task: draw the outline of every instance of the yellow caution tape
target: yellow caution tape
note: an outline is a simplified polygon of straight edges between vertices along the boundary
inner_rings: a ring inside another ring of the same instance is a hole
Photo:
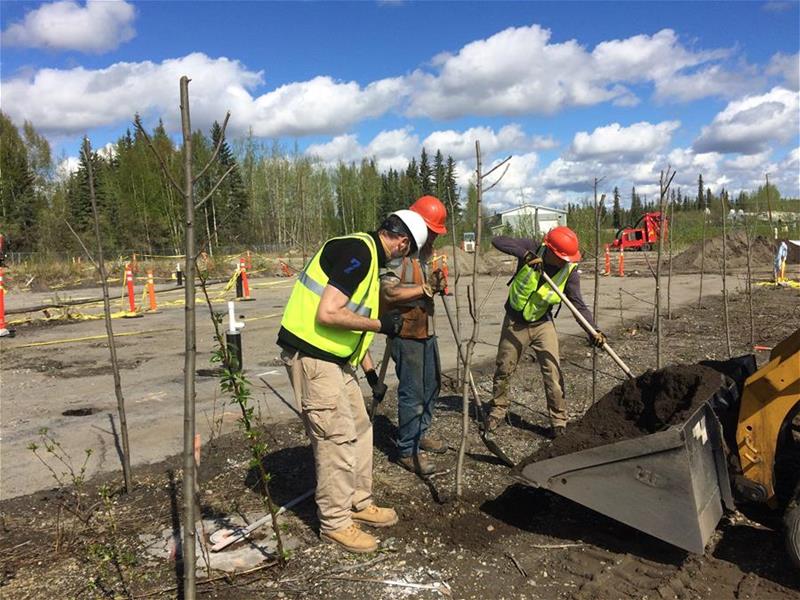
[[[103,334],[101,335],[89,336],[78,338],[70,338],[59,340],[54,340],[42,342],[37,342],[12,346],[14,348],[38,347],[40,346],[55,345],[65,343],[71,343],[96,340],[101,339],[107,339],[107,334]],[[164,332],[171,331],[176,331],[181,328],[173,327],[175,328],[165,328],[139,331],[133,332],[115,333],[113,337],[122,337]]]

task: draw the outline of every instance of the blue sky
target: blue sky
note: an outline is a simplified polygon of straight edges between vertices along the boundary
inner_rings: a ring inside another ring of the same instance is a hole
[[[74,156],[84,133],[97,148],[115,140],[139,111],[150,125],[161,117],[173,135],[178,133],[178,76],[190,75],[194,127],[205,128],[231,110],[229,137],[243,136],[251,129],[257,137],[281,139],[331,164],[374,156],[382,168],[401,168],[425,146],[430,153],[439,148],[459,161],[460,181],[465,184],[474,168],[474,141],[479,138],[490,162],[512,154],[512,169],[486,201],[497,209],[524,201],[558,205],[583,197],[593,177],[605,177],[604,186],[654,193],[660,171],[670,164],[678,171],[676,182],[693,194],[698,172],[713,189],[755,189],[767,171],[785,194],[800,196],[800,133],[798,99],[799,2],[75,2],[42,2],[2,2],[2,81],[0,106],[18,125],[27,118],[52,141],[56,155]]]

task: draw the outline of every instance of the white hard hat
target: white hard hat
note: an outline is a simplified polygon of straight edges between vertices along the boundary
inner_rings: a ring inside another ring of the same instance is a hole
[[[414,245],[408,254],[413,254],[419,251],[424,246],[427,241],[428,232],[428,228],[422,216],[412,210],[403,209],[391,213],[389,216],[395,216],[401,220],[408,230],[413,239]]]

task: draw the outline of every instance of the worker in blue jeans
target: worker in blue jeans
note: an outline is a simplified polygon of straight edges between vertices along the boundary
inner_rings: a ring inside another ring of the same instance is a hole
[[[445,453],[448,446],[429,432],[435,403],[440,389],[440,365],[437,341],[433,325],[434,295],[443,291],[445,283],[440,269],[432,270],[428,263],[433,250],[433,241],[438,234],[446,232],[446,209],[438,199],[432,196],[422,196],[409,208],[422,216],[428,228],[428,241],[420,250],[418,258],[404,258],[398,267],[385,273],[381,279],[381,309],[398,309],[403,316],[403,326],[398,336],[390,341],[391,357],[395,363],[398,380],[398,424],[396,441],[399,452],[398,464],[422,477],[433,474],[437,469],[427,458],[426,453]]]

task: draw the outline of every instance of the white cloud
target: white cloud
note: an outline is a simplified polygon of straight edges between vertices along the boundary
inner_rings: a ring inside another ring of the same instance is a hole
[[[423,146],[431,152],[441,150],[443,154],[452,156],[456,161],[475,157],[475,142],[480,140],[482,153],[488,156],[497,152],[509,153],[516,151],[537,150],[555,148],[558,144],[551,136],[527,136],[518,124],[510,124],[496,131],[489,127],[479,127],[471,128],[461,132],[453,130],[441,130],[432,132],[423,142]]]
[[[393,168],[397,170],[405,169],[412,156],[417,156],[421,149],[418,136],[412,134],[410,128],[381,131],[366,147],[359,144],[356,136],[352,134],[337,136],[329,142],[320,144],[313,144],[306,149],[306,154],[320,158],[326,164],[333,165],[339,162],[358,162],[364,159],[375,159],[379,170],[383,171]]]
[[[375,81],[363,88],[354,82],[338,82],[328,77],[320,76],[308,81],[285,85],[254,100],[251,105],[241,107],[247,110],[245,117],[252,123],[254,135],[267,137],[278,136],[297,136],[344,131],[354,124],[365,119],[379,116],[391,108],[403,94],[405,85],[402,78],[394,78]]]
[[[677,121],[666,121],[655,125],[648,122],[640,122],[624,127],[617,123],[597,128],[590,134],[586,132],[578,132],[574,137],[570,152],[571,158],[579,160],[603,158],[605,161],[626,160],[632,157],[645,156],[662,149],[669,145],[673,133],[681,124]]]
[[[771,59],[767,69],[767,74],[780,77],[790,89],[795,90],[800,89],[800,53],[792,55],[787,55],[780,53],[776,53]]]
[[[703,128],[700,135],[693,145],[696,152],[710,152],[753,154],[763,152],[769,144],[777,141],[784,142],[797,138],[800,121],[797,114],[800,109],[800,94],[784,88],[775,87],[766,94],[746,97],[729,103],[724,110],[717,114],[711,124]]]
[[[69,156],[59,162],[56,168],[56,178],[59,180],[66,180],[70,175],[78,170],[80,164],[79,157]]]
[[[42,5],[38,8],[27,13],[22,21],[10,25],[2,35],[4,45],[99,53],[116,49],[119,45],[132,39],[136,35],[132,24],[137,14],[134,6],[124,1],[90,0],[83,6],[71,0],[64,0]]]
[[[178,59],[168,59],[161,62],[117,63],[103,69],[91,70],[80,67],[66,70],[43,68],[30,77],[20,76],[3,81],[3,108],[17,123],[28,119],[40,130],[50,134],[73,134],[85,132],[89,129],[131,120],[135,113],[162,117],[169,130],[179,131],[178,82],[182,74],[191,77],[190,92],[193,127],[207,128],[214,120],[221,120],[228,109],[232,113],[229,130],[232,134],[246,133],[251,127],[254,135],[266,137],[295,136],[344,131],[361,120],[379,115],[394,103],[401,92],[402,81],[389,79],[374,82],[363,88],[353,82],[337,82],[328,77],[317,77],[308,81],[289,84],[255,98],[250,92],[264,81],[262,73],[249,70],[238,61],[225,58],[211,58],[201,53],[193,53]]]
[[[727,58],[731,51],[722,49],[694,52],[683,46],[674,31],[666,29],[651,35],[638,35],[626,39],[601,42],[590,52],[574,40],[552,44],[550,31],[537,25],[527,27],[509,28],[487,38],[468,43],[455,54],[443,53],[433,59],[434,74],[418,70],[408,77],[413,90],[408,107],[408,115],[436,118],[454,118],[469,114],[490,115],[553,114],[568,107],[593,105],[608,101],[623,106],[632,106],[639,100],[626,85],[644,82],[655,83],[657,92],[665,99],[682,99],[681,94],[673,93],[668,83],[701,76],[690,74],[691,70],[707,64],[701,75],[714,82],[724,82],[727,87],[697,86],[691,97],[729,95],[731,86],[739,90],[745,77],[740,73],[727,71],[713,62]]]

